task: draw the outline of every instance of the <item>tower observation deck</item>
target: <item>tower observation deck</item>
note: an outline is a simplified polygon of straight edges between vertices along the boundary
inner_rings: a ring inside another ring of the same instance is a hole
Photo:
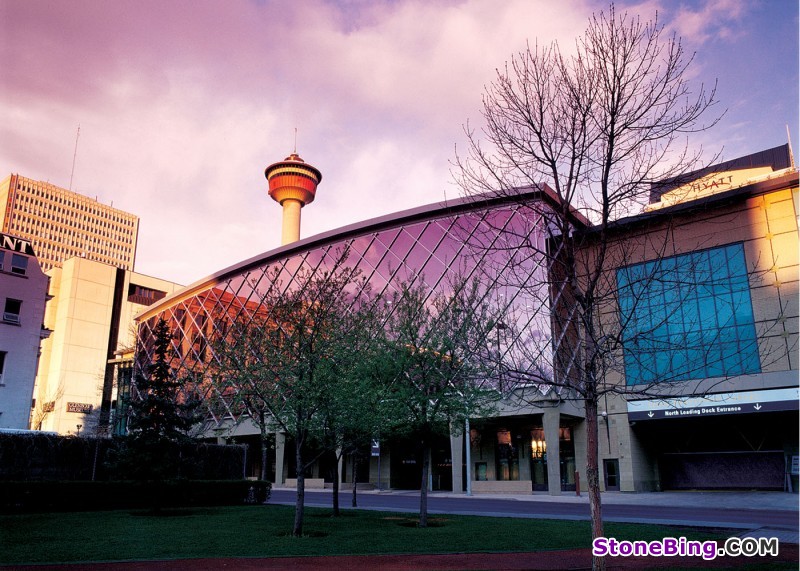
[[[307,163],[297,153],[293,153],[282,161],[274,163],[265,169],[265,175],[269,184],[269,196],[283,207],[282,234],[281,246],[300,240],[300,223],[302,207],[314,201],[317,186],[322,178],[321,171]]]

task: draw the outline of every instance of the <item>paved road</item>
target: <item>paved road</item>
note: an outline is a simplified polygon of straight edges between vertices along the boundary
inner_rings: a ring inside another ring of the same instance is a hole
[[[701,507],[629,504],[609,504],[603,506],[604,521],[651,523],[744,529],[771,528],[798,531],[798,512],[767,509],[745,509],[717,508],[705,505]],[[510,499],[499,497],[438,496],[432,493],[429,497],[429,513],[439,513],[490,516],[589,520],[589,509],[586,503],[546,501]],[[414,512],[419,510],[419,493],[365,493],[358,496],[358,508],[363,509],[377,509],[391,511]],[[330,507],[332,503],[331,491],[312,491],[306,490],[306,506]],[[293,504],[295,500],[295,492],[291,490],[275,489],[269,502]],[[344,508],[350,507],[351,497],[349,492],[340,494],[340,505]]]

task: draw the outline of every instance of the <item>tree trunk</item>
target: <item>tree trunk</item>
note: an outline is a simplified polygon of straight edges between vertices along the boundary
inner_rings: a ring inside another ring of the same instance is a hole
[[[260,473],[262,481],[268,481],[268,443],[266,439],[262,438],[261,445],[261,466]]]
[[[261,447],[261,458],[260,479],[267,482],[268,476],[267,466],[268,462],[268,437],[266,429],[265,417],[265,413],[262,409],[260,412],[260,425]]]
[[[586,398],[584,403],[585,407],[587,442],[587,491],[589,498],[590,514],[593,540],[599,537],[603,537],[603,525],[599,479],[597,401],[593,398]],[[606,562],[604,557],[593,556],[592,566],[593,570],[604,570]]]
[[[430,469],[430,454],[431,450],[430,439],[426,436],[423,441],[423,454],[422,477],[420,500],[420,510],[418,527],[422,528],[427,527],[428,519],[428,484]]]
[[[358,458],[358,454],[353,452],[352,465],[352,487],[353,485],[352,494],[352,507],[357,507],[357,480]]]
[[[340,516],[339,493],[340,484],[339,461],[340,456],[334,452],[334,456],[333,483],[333,516],[336,517]]]
[[[297,474],[295,515],[294,524],[292,535],[296,537],[302,536],[303,530],[304,506],[304,493],[305,479],[301,439],[299,436],[296,442],[296,458]]]

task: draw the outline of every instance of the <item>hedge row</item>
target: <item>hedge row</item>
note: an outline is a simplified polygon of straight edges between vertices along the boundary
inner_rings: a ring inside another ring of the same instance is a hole
[[[65,436],[46,433],[20,434],[0,434],[0,481],[53,480],[59,481],[108,480],[131,478],[129,474],[118,474],[113,464],[125,446],[127,440],[123,437],[105,438]],[[181,471],[178,477],[194,480],[238,480],[244,477],[245,447],[238,445],[220,445],[196,442],[174,445],[174,457],[180,458]]]
[[[152,509],[182,507],[254,504],[267,502],[272,491],[270,482],[241,480],[211,481],[177,480],[150,482],[111,481],[92,482],[88,481],[17,481],[3,482],[0,486],[0,511],[7,512],[62,511],[81,511],[144,508]]]

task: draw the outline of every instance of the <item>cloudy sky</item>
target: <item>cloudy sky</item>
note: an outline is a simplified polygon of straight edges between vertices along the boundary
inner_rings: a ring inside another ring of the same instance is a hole
[[[608,5],[600,0],[232,0],[228,1],[128,0],[0,0],[0,78],[0,178],[12,173],[69,187],[78,125],[80,129],[72,189],[141,217],[136,270],[186,284],[280,244],[281,208],[267,197],[263,168],[291,153],[296,133],[298,154],[324,173],[315,202],[303,211],[303,238],[350,223],[459,195],[449,175],[455,146],[464,144],[462,125],[480,122],[481,91],[508,59],[530,41],[571,43],[585,28],[588,16]],[[651,17],[658,10],[659,20],[682,37],[688,50],[697,52],[691,72],[698,81],[718,80],[720,105],[729,110],[721,123],[699,141],[730,158],[785,143],[787,123],[798,153],[798,0],[649,0],[617,2],[617,8]]]

